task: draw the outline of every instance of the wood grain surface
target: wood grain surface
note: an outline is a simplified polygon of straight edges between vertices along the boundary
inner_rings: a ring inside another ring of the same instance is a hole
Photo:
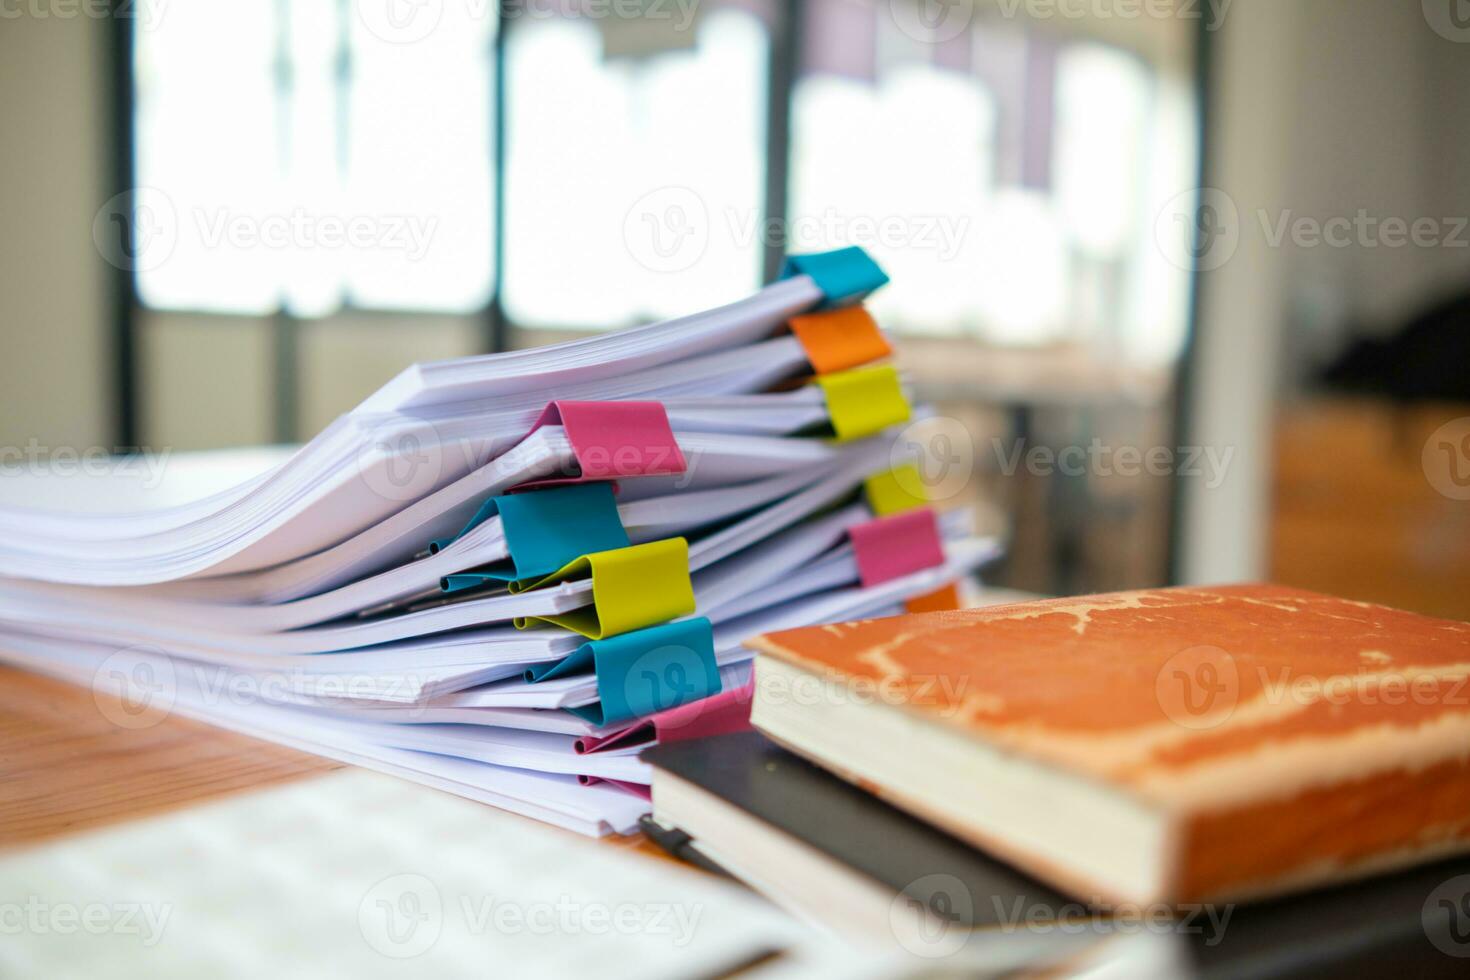
[[[224,796],[345,768],[339,763],[170,714],[145,727],[121,727],[108,717],[119,717],[113,705],[100,706],[92,690],[16,669],[0,666],[0,850],[21,847],[78,832],[193,805]],[[608,838],[609,845],[669,860],[676,860],[641,835]]]
[[[183,806],[235,792],[341,768],[340,764],[175,716],[167,716],[144,728],[121,727],[110,720],[91,690],[11,668],[0,668],[0,848],[9,848]]]

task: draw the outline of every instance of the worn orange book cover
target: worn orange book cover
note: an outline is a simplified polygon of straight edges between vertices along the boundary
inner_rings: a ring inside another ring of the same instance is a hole
[[[1243,585],[1130,592],[909,616],[779,632],[759,639],[754,722],[778,741],[1082,897],[1179,901],[1260,895],[1349,878],[1470,849],[1470,625],[1283,587]]]

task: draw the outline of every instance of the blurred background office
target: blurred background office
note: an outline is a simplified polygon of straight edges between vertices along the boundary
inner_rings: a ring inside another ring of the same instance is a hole
[[[871,308],[900,343],[903,368],[945,416],[923,431],[945,506],[965,506],[1013,543],[994,583],[1050,593],[1262,577],[1470,618],[1470,314],[1461,298],[1470,286],[1470,16],[1461,0],[239,0],[0,0],[0,339],[0,444],[15,461],[98,447],[176,451],[302,440],[411,362],[539,344],[698,310],[741,297],[776,275],[783,253],[862,244],[894,277]]]

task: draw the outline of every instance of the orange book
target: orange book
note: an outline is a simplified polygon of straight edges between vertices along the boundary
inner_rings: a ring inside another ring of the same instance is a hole
[[[1261,896],[1346,879],[1470,850],[1470,625],[1288,588],[1245,585],[1116,593],[799,629],[759,637],[752,722],[772,738],[878,795],[1086,900],[1179,903]]]

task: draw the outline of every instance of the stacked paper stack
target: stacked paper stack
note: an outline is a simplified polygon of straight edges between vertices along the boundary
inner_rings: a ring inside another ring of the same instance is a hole
[[[172,461],[163,486],[142,489],[121,478],[19,480],[6,489],[26,502],[0,511],[0,658],[94,686],[126,725],[174,712],[395,774],[589,833],[627,832],[646,809],[648,771],[635,754],[649,739],[731,726],[749,678],[747,639],[772,630],[953,604],[953,585],[997,554],[996,542],[972,537],[961,512],[940,516],[919,497],[921,485],[900,434],[915,416],[884,338],[860,302],[887,278],[859,248],[792,258],[783,280],[738,303],[691,317],[541,349],[414,366],[291,455],[241,478],[262,453]]]

